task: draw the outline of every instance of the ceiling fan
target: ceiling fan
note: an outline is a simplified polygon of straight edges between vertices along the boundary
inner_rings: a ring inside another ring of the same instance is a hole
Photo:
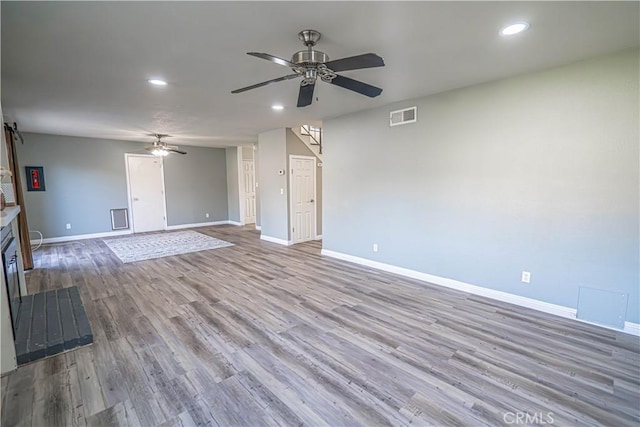
[[[156,137],[156,141],[154,141],[152,145],[145,147],[145,151],[146,150],[157,156],[165,156],[171,153],[176,153],[184,155],[187,154],[185,151],[181,151],[178,146],[167,145],[166,142],[161,141],[161,138],[166,137],[171,137],[167,134],[150,134],[150,136]]]
[[[369,53],[330,61],[328,55],[313,48],[322,36],[320,32],[313,30],[303,30],[297,36],[308,49],[294,53],[290,61],[266,53],[248,52],[247,54],[291,68],[295,74],[291,74],[278,78],[259,83],[232,91],[234,94],[244,92],[270,84],[295,78],[302,77],[297,103],[297,107],[304,107],[312,104],[315,85],[318,76],[323,81],[361,94],[370,97],[376,97],[382,93],[382,89],[338,74],[337,72],[385,66],[383,59],[374,53]]]

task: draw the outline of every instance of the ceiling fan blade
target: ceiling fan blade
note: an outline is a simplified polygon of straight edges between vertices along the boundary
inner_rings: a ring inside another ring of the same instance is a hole
[[[298,100],[297,107],[303,107],[307,106],[311,104],[313,100],[313,95],[315,86],[315,82],[314,84],[301,85],[300,87]]]
[[[273,83],[287,80],[295,78],[301,76],[298,74],[293,74],[289,75],[274,79],[259,83],[253,85],[238,89],[231,91],[233,92],[230,93],[235,94],[243,92],[257,88]]]
[[[384,66],[384,59],[373,53],[364,54],[335,60],[324,63],[328,68],[336,72],[359,69],[378,67]]]
[[[333,84],[341,87],[361,94],[370,97],[374,97],[378,96],[382,93],[382,89],[350,78],[338,75],[330,81]]]
[[[169,152],[181,154],[186,156],[187,152],[177,149],[169,148],[164,149]]]
[[[289,61],[269,54],[256,52],[249,52],[246,54],[256,57],[270,61],[280,65],[286,66],[291,68],[295,68],[299,67],[299,66]]]

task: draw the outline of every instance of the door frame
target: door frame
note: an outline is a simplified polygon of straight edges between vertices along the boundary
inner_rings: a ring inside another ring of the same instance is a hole
[[[163,230],[167,230],[167,213],[166,192],[164,170],[164,157],[160,156],[155,156],[151,154],[124,153],[125,161],[125,166],[127,189],[127,196],[128,210],[129,222],[131,225],[131,232],[135,234],[135,223],[133,220],[133,209],[130,186],[130,177],[128,165],[128,159],[131,157],[156,157],[160,159],[161,165],[161,181],[163,200],[163,215],[164,219]]]
[[[289,236],[288,241],[290,245],[294,244],[293,237],[293,219],[294,215],[293,190],[293,159],[312,160],[313,166],[312,168],[313,172],[313,189],[314,201],[312,233],[313,237],[309,240],[317,240],[318,235],[317,232],[317,181],[316,156],[297,155],[289,155],[289,187],[288,196],[289,208],[288,231]]]

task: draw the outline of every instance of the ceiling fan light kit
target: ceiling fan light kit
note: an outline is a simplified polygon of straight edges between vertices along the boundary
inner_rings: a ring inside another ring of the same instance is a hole
[[[235,90],[231,92],[237,94],[273,83],[295,78],[302,77],[298,98],[297,107],[304,107],[312,104],[315,85],[318,78],[323,81],[355,92],[370,97],[376,97],[382,93],[382,89],[353,79],[336,74],[336,72],[385,66],[383,59],[374,53],[369,53],[331,61],[328,55],[313,48],[322,36],[320,32],[313,30],[303,30],[297,36],[307,48],[293,54],[290,61],[265,53],[249,52],[247,54],[291,68],[295,73]]]
[[[169,154],[169,151],[166,150],[162,148],[156,148],[151,151],[152,154],[156,156],[165,156]]]
[[[175,146],[170,146],[161,140],[164,137],[170,137],[170,135],[164,134],[152,134],[156,139],[151,146],[145,147],[145,149],[155,156],[167,156],[168,154],[175,153],[184,155],[187,154],[185,151],[179,150],[179,147]]]

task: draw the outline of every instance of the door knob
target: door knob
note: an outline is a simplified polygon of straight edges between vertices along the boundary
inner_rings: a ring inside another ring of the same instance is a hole
[[[135,197],[134,196],[133,201],[139,201],[139,199]]]
[[[311,199],[310,202],[313,203],[314,201],[314,199]]]

